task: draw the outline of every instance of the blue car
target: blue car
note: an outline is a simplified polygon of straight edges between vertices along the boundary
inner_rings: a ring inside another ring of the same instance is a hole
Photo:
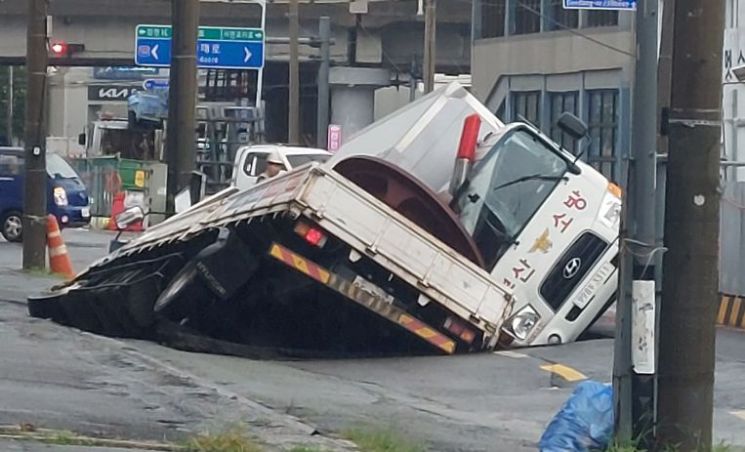
[[[90,212],[89,197],[85,186],[77,173],[63,158],[56,154],[48,153],[47,158],[47,187],[48,213],[55,215],[61,227],[75,227],[90,224]],[[0,232],[7,241],[17,242],[22,240],[22,218],[24,183],[24,152],[22,148],[0,147]]]

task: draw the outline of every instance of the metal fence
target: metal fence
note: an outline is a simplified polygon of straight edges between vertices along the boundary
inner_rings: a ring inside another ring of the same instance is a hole
[[[146,162],[118,158],[116,155],[82,159],[71,159],[70,162],[80,176],[87,189],[91,202],[91,216],[96,217],[109,217],[111,213],[112,203],[115,195],[120,192],[142,192],[144,196],[148,190],[149,171],[146,167]]]
[[[722,200],[720,209],[721,215],[720,238],[720,292],[729,295],[745,296],[745,182],[726,182],[723,187]]]

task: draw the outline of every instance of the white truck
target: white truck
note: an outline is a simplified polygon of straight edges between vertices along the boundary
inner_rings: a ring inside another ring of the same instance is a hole
[[[617,247],[619,194],[614,185],[527,124],[504,125],[459,86],[450,86],[426,97],[367,130],[326,164],[312,163],[243,190],[233,187],[205,200],[147,232],[95,264],[71,283],[29,302],[29,313],[99,333],[151,338],[159,331],[185,328],[211,338],[252,347],[268,346],[291,354],[319,350],[342,352],[462,352],[494,349],[500,346],[565,342],[575,339],[614,297]],[[448,206],[443,200],[448,191],[452,197]]]
[[[270,154],[275,153],[283,160],[283,171],[288,171],[311,162],[324,163],[333,155],[326,150],[314,148],[280,145],[282,144],[260,144],[258,145],[242,146],[237,151],[233,168],[233,176],[232,185],[240,189],[246,189],[256,184],[259,175],[263,173],[266,167],[267,159]]]

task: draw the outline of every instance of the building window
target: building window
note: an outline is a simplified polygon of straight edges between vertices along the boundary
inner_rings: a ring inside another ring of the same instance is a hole
[[[481,0],[481,38],[486,38],[501,37],[505,35],[506,0]]]
[[[541,95],[540,91],[532,91],[530,92],[518,92],[512,93],[512,112],[513,120],[520,121],[526,121],[532,124],[538,128],[540,128],[540,101]]]
[[[588,103],[588,120],[590,143],[588,161],[604,175],[610,179],[614,179],[617,156],[618,116],[618,91],[611,89],[605,90],[595,90],[587,91]]]
[[[618,25],[619,15],[619,11],[605,10],[592,10],[587,12],[587,27],[593,27],[616,26]]]
[[[579,10],[573,9],[565,9],[563,6],[564,0],[550,0],[550,17],[548,21],[549,29],[552,30],[559,30],[569,28],[577,28],[579,21]]]
[[[570,92],[550,93],[551,112],[550,125],[550,135],[552,139],[571,152],[576,152],[577,141],[567,134],[561,131],[557,124],[559,118],[565,111],[577,115],[578,113],[578,91]]]
[[[514,21],[514,34],[523,34],[536,33],[540,32],[541,16],[541,6],[542,0],[515,0]]]

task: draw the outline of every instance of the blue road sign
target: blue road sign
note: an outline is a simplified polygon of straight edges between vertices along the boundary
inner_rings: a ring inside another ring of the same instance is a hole
[[[225,27],[200,27],[197,45],[197,63],[199,67],[206,68],[239,69],[261,69],[264,64],[264,35],[263,30]],[[172,43],[171,30],[169,26],[152,25],[138,25],[136,31],[135,62],[138,66],[161,67],[169,67],[172,55]]]
[[[169,85],[169,79],[148,79],[143,82],[143,89],[150,91],[158,89],[168,89]]]
[[[637,0],[564,0],[564,9],[581,9],[604,10],[636,10]]]

